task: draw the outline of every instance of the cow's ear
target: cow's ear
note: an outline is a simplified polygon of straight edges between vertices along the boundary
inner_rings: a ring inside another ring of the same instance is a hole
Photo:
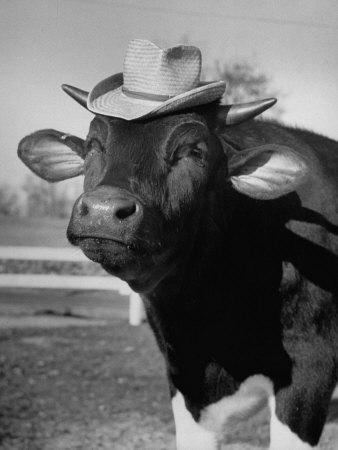
[[[83,159],[84,151],[84,141],[78,137],[62,133],[55,130],[41,130],[27,136],[20,141],[18,148],[18,156],[32,171],[40,177],[50,182],[57,182],[83,174],[83,169],[84,163]]]
[[[309,173],[309,169],[305,160],[289,147],[275,144],[271,144],[233,153],[229,159],[229,173],[232,184],[235,189],[241,193],[257,199],[266,200],[278,198],[295,190],[297,186],[305,180]]]

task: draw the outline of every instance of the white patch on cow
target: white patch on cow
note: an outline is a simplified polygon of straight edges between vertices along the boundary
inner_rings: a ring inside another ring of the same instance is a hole
[[[287,425],[282,423],[276,416],[276,410],[275,397],[272,395],[269,399],[269,403],[271,415],[270,424],[270,450],[306,450],[318,448],[319,447],[312,447],[307,443],[303,441],[294,433],[290,429]]]
[[[268,397],[272,394],[273,390],[272,382],[266,377],[262,375],[255,375],[248,378],[240,385],[238,390],[234,394],[223,398],[217,402],[207,406],[201,412],[200,424],[207,429],[214,432],[219,436],[224,432],[227,424],[233,420],[243,419],[251,415],[267,403]]]
[[[205,429],[200,424],[195,421],[190,412],[186,409],[185,401],[181,393],[178,390],[172,400],[172,405],[176,431],[176,442],[178,450],[217,450],[219,447],[215,433]]]
[[[268,378],[262,375],[255,375],[246,379],[235,393],[205,407],[200,413],[200,418],[198,422],[194,420],[191,414],[187,409],[182,394],[178,391],[172,401],[173,410],[176,428],[176,438],[178,450],[198,450],[202,449],[209,450],[219,449],[219,443],[227,427],[230,427],[232,422],[249,417],[268,402],[271,414],[270,425],[270,450],[305,450],[316,449],[300,439],[287,425],[282,423],[276,416],[276,404],[272,381]]]
[[[209,450],[218,449],[220,440],[227,424],[232,420],[236,420],[250,415],[265,404],[273,391],[272,383],[268,378],[261,375],[255,375],[245,380],[233,395],[227,396],[203,409],[200,414],[200,420],[196,422],[186,407],[182,394],[178,390],[172,401],[173,410],[176,429],[176,433],[177,449],[182,450],[202,449]]]

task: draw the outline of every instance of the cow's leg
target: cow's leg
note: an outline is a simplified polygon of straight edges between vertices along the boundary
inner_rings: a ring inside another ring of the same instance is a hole
[[[307,450],[315,448],[304,441],[284,423],[279,419],[276,413],[276,400],[274,396],[269,399],[269,404],[271,413],[270,426],[270,450]]]
[[[294,369],[293,379],[290,385],[277,391],[276,395],[271,397],[269,402],[271,411],[270,434],[270,450],[303,450],[314,449],[318,443],[324,426],[330,401],[335,383],[335,376],[330,367],[324,363],[321,368],[315,364],[311,367],[307,367],[307,371],[303,366],[302,370]]]
[[[186,407],[183,395],[177,390],[172,400],[172,405],[176,431],[176,442],[178,450],[217,450],[219,446],[216,434],[202,427],[199,423],[195,421],[192,415]]]

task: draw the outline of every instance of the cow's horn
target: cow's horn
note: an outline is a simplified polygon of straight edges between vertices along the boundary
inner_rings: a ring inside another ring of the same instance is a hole
[[[278,100],[275,98],[267,98],[269,99],[260,100],[252,102],[240,104],[226,105],[219,107],[219,113],[218,118],[224,121],[226,125],[235,125],[255,117],[274,105]]]
[[[86,108],[87,108],[87,102],[88,92],[85,91],[80,89],[66,84],[62,84],[62,89],[71,97],[75,100],[82,106]]]

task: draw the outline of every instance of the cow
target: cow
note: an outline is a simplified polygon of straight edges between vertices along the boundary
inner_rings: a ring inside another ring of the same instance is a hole
[[[111,274],[125,280],[143,299],[147,317],[165,361],[176,430],[177,449],[218,449],[222,433],[236,417],[247,417],[267,401],[271,409],[270,432],[270,449],[311,449],[318,444],[327,415],[331,396],[337,382],[338,330],[337,195],[338,143],[324,136],[255,117],[275,101],[268,100],[241,105],[225,106],[216,101],[152,118],[130,121],[95,113],[86,140],[51,129],[38,131],[24,138],[19,144],[18,153],[23,162],[40,177],[52,182],[84,174],[84,192],[75,202],[67,233],[69,241]],[[63,89],[83,106],[87,108],[87,92],[67,85]]]

